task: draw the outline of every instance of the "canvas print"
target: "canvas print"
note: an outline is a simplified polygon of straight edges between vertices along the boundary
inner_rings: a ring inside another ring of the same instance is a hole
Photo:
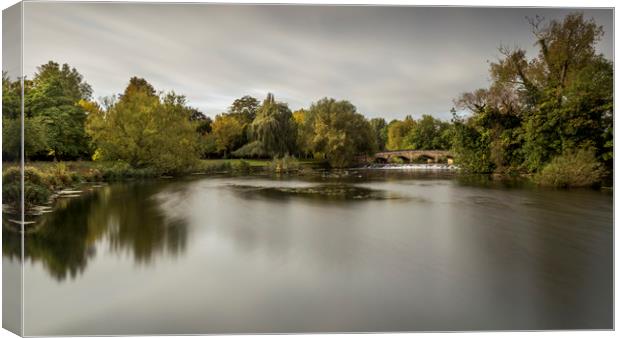
[[[613,330],[613,8],[514,8],[201,3],[60,2],[23,1],[2,10],[2,224],[3,328],[24,336],[384,332],[524,330]]]

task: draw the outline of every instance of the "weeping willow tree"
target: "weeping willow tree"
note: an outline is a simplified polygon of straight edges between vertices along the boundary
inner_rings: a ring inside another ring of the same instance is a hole
[[[276,102],[273,94],[269,93],[257,113],[256,117],[251,125],[251,134],[254,140],[252,147],[260,147],[266,155],[274,157],[280,157],[294,152],[296,143],[296,125],[291,111],[285,103]]]

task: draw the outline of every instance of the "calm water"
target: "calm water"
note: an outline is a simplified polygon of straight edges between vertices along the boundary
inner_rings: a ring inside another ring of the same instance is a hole
[[[100,186],[79,197],[59,200],[56,210],[39,218],[38,230],[26,237],[25,300],[25,335],[42,335],[283,332],[350,331],[581,329],[612,328],[612,294],[613,209],[611,192],[587,190],[557,191],[503,185],[481,179],[396,172],[361,172],[348,179],[328,178],[198,178]],[[16,235],[4,230],[3,263],[9,268],[16,263]]]

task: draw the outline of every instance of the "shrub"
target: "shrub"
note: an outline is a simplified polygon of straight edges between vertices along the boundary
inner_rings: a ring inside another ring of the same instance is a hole
[[[539,172],[534,178],[535,182],[541,185],[548,186],[565,188],[574,187],[587,187],[592,186],[600,182],[605,172],[602,165],[597,160],[593,149],[580,149],[575,151],[574,150],[566,151],[561,155],[556,157]]]
[[[217,162],[215,163],[205,161],[201,161],[194,169],[196,171],[208,173],[227,172],[231,171],[233,169],[231,163],[228,161]]]
[[[231,155],[238,157],[252,158],[265,157],[269,155],[265,149],[260,141],[253,141],[232,152]]]
[[[73,183],[73,177],[67,167],[65,163],[61,162],[58,163],[51,169],[50,174],[52,177],[54,187],[55,186],[67,186]]]
[[[102,174],[103,178],[107,181],[113,181],[122,179],[128,177],[132,168],[130,165],[123,161],[115,161],[111,166],[107,166],[102,169]]]
[[[246,173],[251,171],[251,167],[248,161],[241,160],[240,161],[233,163],[232,167],[233,171]]]
[[[51,188],[48,177],[40,171],[32,167],[24,167],[24,202],[26,209],[34,205],[46,203],[51,195]],[[4,171],[2,178],[3,182],[2,189],[2,193],[3,203],[10,205],[15,208],[19,208],[21,200],[21,175],[19,167],[11,167]]]

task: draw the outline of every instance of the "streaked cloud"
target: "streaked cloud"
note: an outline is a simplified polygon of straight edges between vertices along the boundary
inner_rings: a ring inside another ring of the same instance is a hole
[[[533,40],[525,16],[543,15],[547,18],[559,18],[573,10],[567,9],[447,8],[346,6],[95,3],[69,3],[29,2],[25,5],[24,70],[31,77],[37,66],[51,60],[72,65],[78,69],[92,86],[96,97],[120,93],[132,75],[144,77],[160,90],[174,90],[187,96],[190,104],[211,115],[224,111],[235,98],[248,94],[262,99],[268,91],[275,93],[277,99],[288,102],[293,110],[307,105],[325,96],[351,100],[367,117],[383,116],[389,119],[429,113],[439,117],[447,117],[453,98],[462,92],[487,85],[487,61],[498,58],[497,48],[500,44],[519,45],[534,53]],[[598,47],[600,51],[612,57],[612,10],[588,9],[583,12],[605,27],[606,34]]]

